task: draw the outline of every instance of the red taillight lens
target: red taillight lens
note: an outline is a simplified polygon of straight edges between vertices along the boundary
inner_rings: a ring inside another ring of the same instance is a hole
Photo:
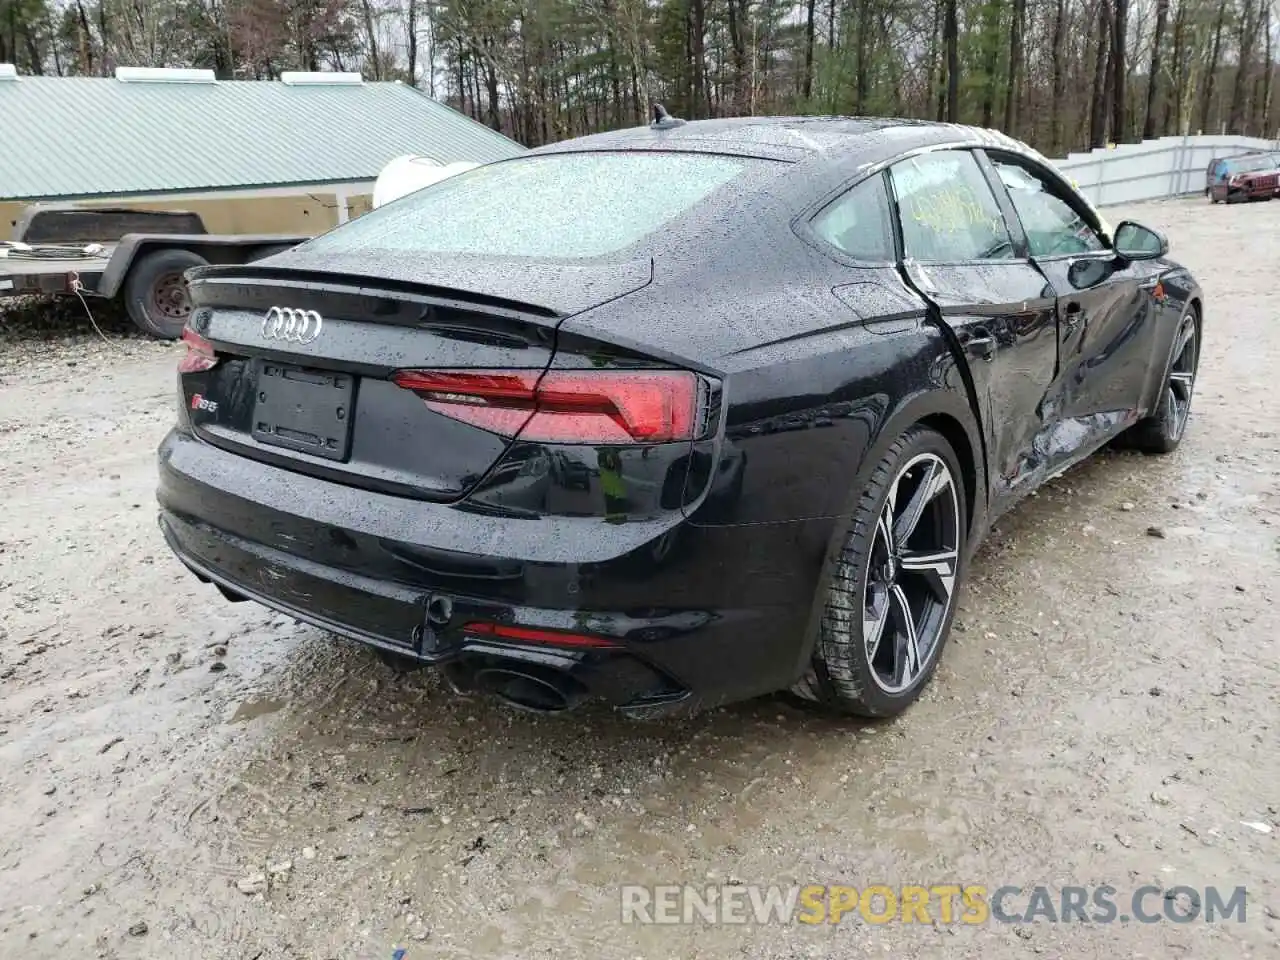
[[[619,646],[617,642],[606,638],[542,628],[527,627],[487,622],[470,622],[463,627],[463,633],[524,642],[576,648],[611,648]]]
[[[696,375],[682,371],[550,371],[540,376],[537,371],[412,371],[401,371],[392,378],[396,384],[419,394],[431,410],[498,434],[539,442],[628,444],[668,442],[695,438],[699,395]]]
[[[181,339],[187,346],[187,351],[177,367],[180,373],[191,373],[205,371],[217,365],[218,359],[211,343],[188,327],[184,328]]]

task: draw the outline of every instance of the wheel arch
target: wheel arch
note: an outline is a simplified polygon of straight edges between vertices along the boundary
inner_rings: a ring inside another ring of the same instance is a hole
[[[978,505],[977,499],[978,487],[978,460],[969,435],[960,421],[948,413],[938,413],[925,416],[917,423],[930,427],[945,437],[954,451],[960,463],[965,497],[966,542],[972,540],[976,529],[974,524]]]
[[[987,473],[980,426],[964,390],[938,389],[909,396],[886,418],[864,457],[850,490],[845,509],[834,519],[816,583],[794,674],[798,678],[809,668],[822,619],[828,590],[844,545],[853,530],[857,505],[868,482],[891,445],[903,434],[917,425],[925,425],[940,433],[952,447],[960,463],[966,490],[967,532],[966,552],[971,553],[985,528]]]
[[[1158,278],[1166,294],[1159,316],[1161,321],[1153,331],[1149,366],[1139,405],[1140,410],[1149,411],[1153,406],[1173,360],[1171,350],[1183,317],[1190,311],[1194,315],[1197,335],[1203,345],[1204,296],[1201,288],[1185,268],[1175,264]]]

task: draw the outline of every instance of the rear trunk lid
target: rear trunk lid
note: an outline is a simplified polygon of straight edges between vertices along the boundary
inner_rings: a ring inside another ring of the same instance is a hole
[[[192,331],[210,342],[218,358],[213,367],[181,374],[182,403],[197,437],[254,459],[350,485],[429,500],[451,501],[466,496],[510,447],[511,439],[433,412],[417,394],[394,384],[392,374],[403,369],[544,371],[553,359],[556,327],[565,317],[645,286],[651,278],[648,260],[605,265],[566,266],[470,257],[407,257],[400,263],[326,255],[321,265],[301,253],[288,253],[248,266],[198,268],[189,275],[193,302]]]

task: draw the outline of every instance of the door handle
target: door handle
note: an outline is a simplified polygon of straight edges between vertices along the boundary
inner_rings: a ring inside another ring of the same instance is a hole
[[[966,346],[970,353],[989,362],[993,359],[997,346],[995,338],[984,328],[976,328]]]

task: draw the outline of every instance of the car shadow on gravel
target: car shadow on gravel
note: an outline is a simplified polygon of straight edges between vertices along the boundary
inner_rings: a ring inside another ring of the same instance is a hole
[[[813,709],[779,693],[681,718],[634,722],[590,702],[575,710],[546,717],[516,710],[488,697],[462,698],[451,691],[435,670],[400,672],[387,666],[371,649],[305,627],[271,675],[255,685],[251,696],[227,707],[228,723],[261,723],[253,755],[238,778],[246,793],[259,795],[261,812],[287,792],[318,808],[341,806],[331,812],[336,824],[360,810],[420,811],[407,816],[451,816],[446,812],[470,803],[491,811],[524,803],[532,815],[575,799],[585,805],[604,798],[654,798],[673,779],[705,784],[705,790],[686,788],[683,802],[691,808],[713,796],[725,797],[746,789],[765,790],[813,763],[823,768],[854,766],[866,759],[849,748],[881,738],[905,738],[902,721],[872,722]],[[1146,458],[1106,452],[1072,471],[1065,480],[1052,482],[1000,524],[972,561],[971,572],[981,594],[1022,583],[1024,556],[1037,542],[1062,536],[1081,505],[1079,491],[1110,486],[1099,481],[1140,471]],[[949,650],[923,700],[949,699],[990,667],[980,652]],[[972,590],[962,593],[954,644],[967,643],[966,632],[985,630],[981,595],[969,614]]]

